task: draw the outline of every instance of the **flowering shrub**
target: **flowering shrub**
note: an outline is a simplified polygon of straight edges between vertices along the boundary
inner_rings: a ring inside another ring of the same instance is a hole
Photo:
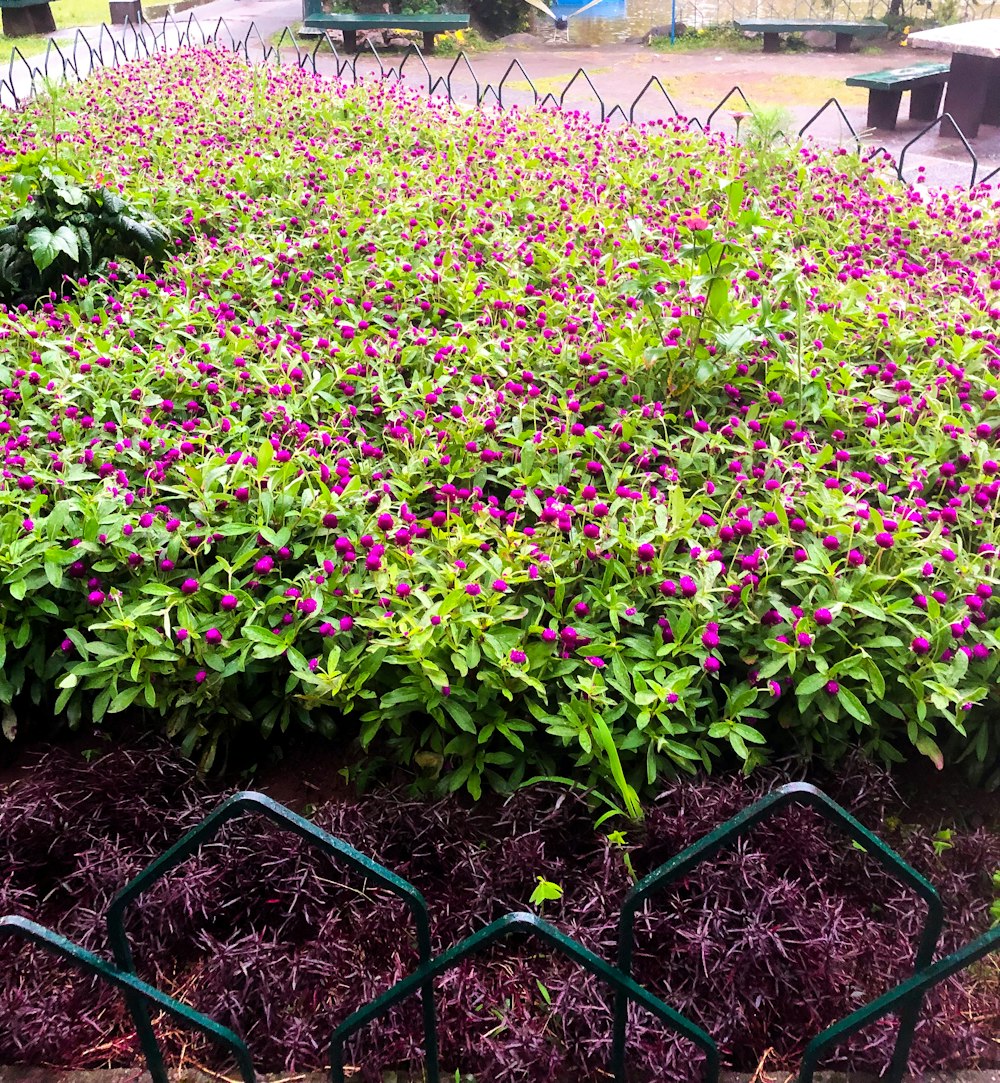
[[[834,759],[856,746],[889,761],[917,752],[990,763],[998,753],[989,691],[997,663],[996,544],[1000,254],[996,210],[988,195],[922,197],[858,158],[802,147],[754,160],[718,136],[667,126],[617,130],[570,113],[456,113],[395,86],[343,87],[294,71],[257,71],[205,49],[97,75],[67,99],[79,118],[65,151],[186,234],[162,272],[112,284],[116,299],[98,306],[91,292],[3,316],[0,512],[0,701],[50,706],[74,724],[128,711],[156,717],[206,759],[239,727],[359,725],[361,741],[472,793],[556,768],[622,791],[734,755],[753,768],[777,746]],[[32,150],[32,110],[1,121],[6,156]]]

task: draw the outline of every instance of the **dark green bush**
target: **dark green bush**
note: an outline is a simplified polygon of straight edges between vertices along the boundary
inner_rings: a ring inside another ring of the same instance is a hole
[[[94,273],[102,274],[112,262],[120,265],[115,269],[119,278],[130,277],[122,264],[130,264],[137,268],[162,261],[170,238],[154,218],[128,205],[120,196],[104,188],[87,188],[79,172],[66,163],[51,163],[46,151],[20,157],[11,176],[12,189],[23,204],[0,230],[0,300],[10,304],[31,304],[54,291],[61,295],[71,291],[77,280]]]
[[[529,8],[522,0],[470,0],[469,11],[473,25],[485,33],[496,36],[501,36],[515,32],[524,28]]]

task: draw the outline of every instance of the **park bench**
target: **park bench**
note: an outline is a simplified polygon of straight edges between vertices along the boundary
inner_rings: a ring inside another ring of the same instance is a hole
[[[0,0],[0,10],[2,10],[2,26],[3,34],[8,37],[19,37],[31,35],[53,33],[56,28],[49,3],[36,0]]]
[[[948,79],[949,63],[916,64],[906,67],[851,76],[846,79],[846,85],[867,88],[869,92],[867,123],[869,127],[890,130],[895,130],[902,92],[910,91],[910,119],[930,121],[937,117],[944,87]]]
[[[763,52],[768,53],[777,53],[780,47],[780,34],[797,32],[820,31],[835,33],[836,38],[836,52],[841,53],[850,52],[854,37],[865,38],[884,36],[889,28],[884,23],[876,22],[844,22],[813,19],[797,20],[769,19],[737,20],[735,26],[746,32],[763,34]]]
[[[469,28],[469,14],[424,14],[414,15],[342,13],[326,13],[321,10],[320,0],[303,0],[303,25],[310,28],[343,31],[345,50],[352,52],[357,50],[357,31],[375,29],[422,30],[425,52],[433,52],[435,34]]]

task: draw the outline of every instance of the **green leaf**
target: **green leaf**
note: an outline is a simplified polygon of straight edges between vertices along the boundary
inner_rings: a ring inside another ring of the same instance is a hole
[[[838,696],[839,701],[847,712],[859,721],[867,725],[871,725],[871,719],[869,713],[854,693],[848,689],[841,687]]]
[[[40,271],[44,271],[56,260],[61,248],[56,244],[53,233],[44,226],[38,226],[29,232],[26,239],[26,243],[36,267]]]

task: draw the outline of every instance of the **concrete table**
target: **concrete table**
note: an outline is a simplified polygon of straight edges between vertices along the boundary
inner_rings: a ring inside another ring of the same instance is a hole
[[[973,21],[910,34],[907,43],[914,48],[951,52],[951,62],[944,108],[968,139],[977,137],[980,124],[1000,125],[1000,19]],[[943,120],[941,127],[941,135],[955,135],[954,126]]]

